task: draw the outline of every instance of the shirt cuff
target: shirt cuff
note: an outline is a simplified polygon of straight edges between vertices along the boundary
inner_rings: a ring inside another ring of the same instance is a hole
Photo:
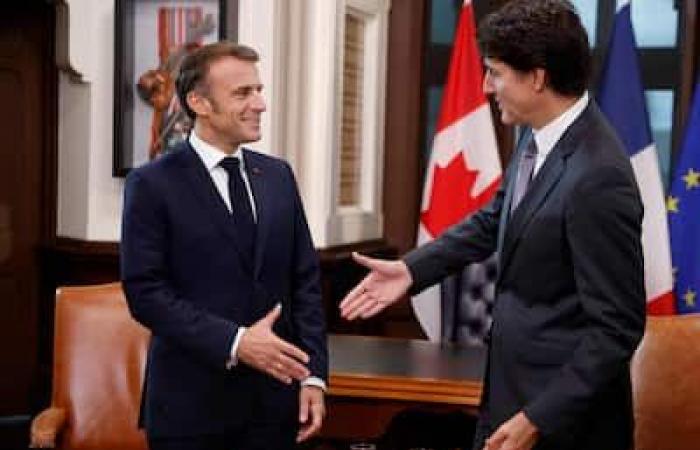
[[[325,382],[321,379],[317,377],[311,376],[301,382],[302,387],[303,386],[313,386],[318,387],[324,391],[325,392],[327,391],[327,387]]]
[[[237,332],[230,350],[229,358],[226,364],[226,369],[230,370],[236,366],[238,362],[237,353],[241,338],[243,334],[247,329],[247,327],[239,326]]]

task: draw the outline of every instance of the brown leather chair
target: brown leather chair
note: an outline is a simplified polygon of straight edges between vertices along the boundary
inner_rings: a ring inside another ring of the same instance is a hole
[[[137,428],[142,383],[149,337],[148,331],[131,319],[120,283],[103,285],[59,288],[56,297],[53,378],[51,406],[42,412],[33,420],[31,428],[31,446],[43,448],[120,450],[135,449],[147,449],[144,433]]]
[[[633,384],[635,423],[635,450],[696,450],[700,448],[700,314],[677,316],[649,317],[645,336],[633,359],[631,367]]]

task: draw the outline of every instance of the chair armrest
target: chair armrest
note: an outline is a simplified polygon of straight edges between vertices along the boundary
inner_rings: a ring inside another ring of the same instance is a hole
[[[66,412],[64,408],[51,407],[44,410],[32,420],[30,432],[30,448],[55,448],[57,436],[64,426],[66,421]]]

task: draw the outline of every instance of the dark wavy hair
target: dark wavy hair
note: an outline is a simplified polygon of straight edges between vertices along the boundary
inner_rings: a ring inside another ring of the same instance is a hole
[[[259,61],[259,56],[255,50],[246,46],[226,41],[222,41],[202,46],[188,54],[184,59],[180,67],[176,82],[176,90],[181,106],[184,110],[189,118],[194,120],[196,116],[187,103],[186,98],[188,93],[196,89],[206,89],[206,78],[210,65],[221,58],[228,57],[232,57],[241,60],[255,63]]]
[[[581,96],[588,86],[591,69],[591,55],[587,34],[573,5],[568,0],[512,0],[497,11],[485,17],[479,25],[478,40],[483,55],[503,62],[522,73],[538,68],[546,70],[548,86],[559,94],[569,96]]]

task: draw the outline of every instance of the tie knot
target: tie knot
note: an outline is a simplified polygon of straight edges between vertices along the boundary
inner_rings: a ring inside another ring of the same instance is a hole
[[[226,170],[229,175],[234,174],[238,174],[240,170],[240,162],[239,158],[233,157],[225,157],[220,161],[219,166]]]

